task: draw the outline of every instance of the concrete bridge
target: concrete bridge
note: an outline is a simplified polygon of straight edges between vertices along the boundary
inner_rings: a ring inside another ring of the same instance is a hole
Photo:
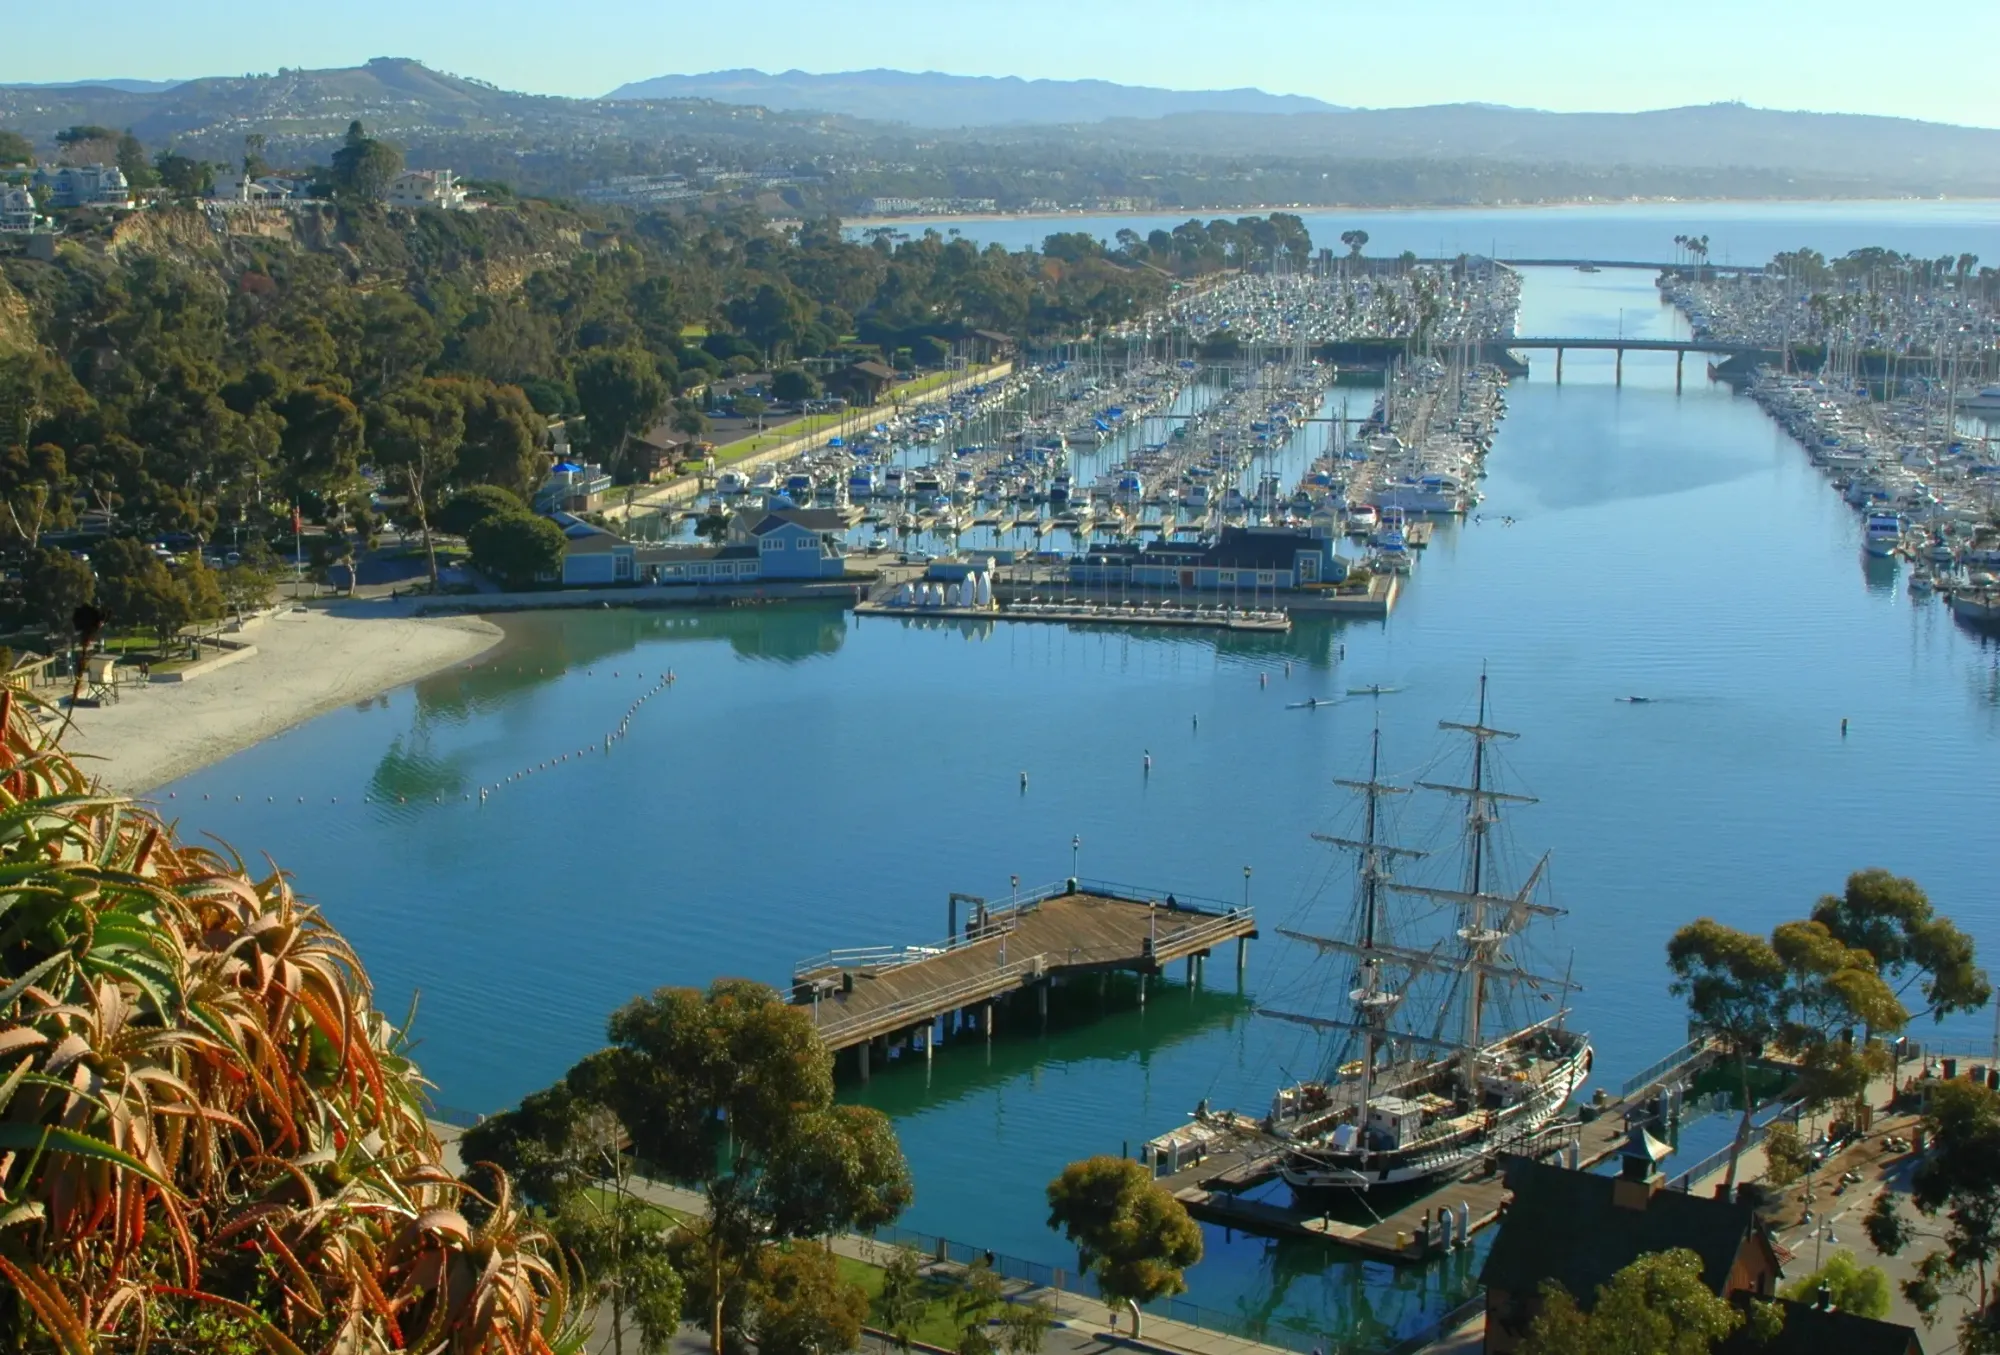
[[[1505,258],[1494,261],[1509,267],[1564,267],[1578,269],[1626,269],[1693,274],[1704,276],[1720,274],[1752,274],[1766,272],[1765,264],[1747,265],[1655,262],[1620,260]]]
[[[1616,354],[1616,381],[1622,385],[1623,357],[1627,351],[1676,353],[1676,387],[1681,388],[1685,356],[1689,353],[1716,354],[1743,365],[1781,362],[1784,354],[1775,348],[1709,339],[1678,339],[1605,336],[1515,336],[1482,344],[1481,358],[1511,371],[1513,360],[1506,355],[1515,350],[1553,350],[1556,355],[1556,382],[1561,383],[1564,353],[1569,350],[1611,351]]]

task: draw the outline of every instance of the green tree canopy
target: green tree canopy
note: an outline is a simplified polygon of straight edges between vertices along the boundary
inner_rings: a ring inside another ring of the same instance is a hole
[[[1749,1062],[1776,1036],[1784,1007],[1785,964],[1773,947],[1761,937],[1736,930],[1707,917],[1682,927],[1669,941],[1670,992],[1686,1001],[1692,1031],[1720,1043],[1737,1065],[1741,1100],[1741,1116],[1729,1159],[1727,1185],[1733,1189],[1738,1157],[1747,1138],[1754,1109],[1749,1080]]]
[[[1809,1304],[1816,1302],[1822,1286],[1829,1290],[1833,1309],[1878,1320],[1889,1317],[1892,1300],[1891,1284],[1887,1273],[1879,1266],[1864,1266],[1851,1252],[1843,1250],[1828,1256],[1819,1269],[1800,1277],[1780,1291],[1784,1297]]]
[[[1141,1164],[1126,1159],[1101,1155],[1072,1164],[1047,1187],[1050,1227],[1060,1229],[1079,1249],[1080,1265],[1094,1272],[1107,1299],[1132,1303],[1136,1315],[1138,1305],[1185,1291],[1184,1270],[1202,1259],[1201,1232],[1179,1201],[1156,1182]]]
[[[40,548],[30,554],[23,570],[23,581],[34,619],[48,629],[53,636],[66,636],[71,632],[71,619],[76,609],[95,600],[96,579],[90,565],[64,551]]]
[[[100,542],[93,551],[92,562],[97,576],[96,599],[112,628],[147,631],[163,642],[194,618],[193,604],[185,586],[147,544],[128,537],[113,537]]]
[[[707,1217],[682,1240],[682,1274],[718,1354],[726,1333],[738,1329],[757,1312],[767,1246],[888,1221],[908,1202],[908,1172],[886,1122],[876,1112],[833,1106],[830,1061],[806,1010],[784,1002],[768,987],[742,980],[719,980],[706,990],[664,988],[628,1004],[610,1018],[611,1047],[579,1068],[575,1088],[610,1108],[628,1132],[635,1155],[672,1179],[700,1184],[707,1201]]]
[[[1994,1350],[1994,1333],[2000,1330],[2000,1308],[1993,1282],[1993,1268],[2000,1255],[2000,1094],[1967,1079],[1937,1083],[1924,1121],[1932,1143],[1912,1178],[1911,1202],[1924,1217],[1943,1220],[1942,1245],[1920,1259],[1915,1277],[1903,1283],[1904,1295],[1931,1321],[1947,1295],[1957,1296],[1969,1305],[1959,1325],[1959,1349],[1972,1353]],[[1890,1209],[1870,1214],[1867,1226],[1872,1243],[1892,1255],[1915,1235]]]
[[[391,144],[370,138],[358,120],[350,124],[341,148],[335,152],[332,161],[333,186],[337,195],[351,202],[362,203],[378,202],[386,197],[390,183],[404,169],[401,150]]]
[[[1561,1285],[1551,1281],[1544,1284],[1540,1309],[1519,1349],[1522,1355],[1707,1355],[1719,1342],[1750,1320],[1767,1339],[1782,1327],[1781,1311],[1773,1305],[1754,1304],[1749,1315],[1713,1292],[1703,1280],[1700,1255],[1684,1248],[1641,1256],[1600,1287],[1587,1312]]]
[[[440,508],[435,525],[438,530],[461,538],[468,537],[480,523],[500,515],[526,513],[527,505],[513,493],[496,485],[478,484],[456,492]]]
[[[860,1286],[845,1279],[831,1250],[816,1245],[770,1247],[761,1252],[755,1287],[755,1320],[752,1331],[760,1355],[817,1355],[855,1349],[868,1312],[868,1298]]]
[[[795,404],[815,398],[820,394],[820,383],[813,375],[799,367],[790,367],[776,373],[772,382],[772,393],[775,398]]]
[[[561,528],[549,519],[519,511],[489,517],[475,526],[467,536],[473,565],[511,591],[531,588],[541,580],[561,575],[565,538]]]
[[[625,451],[631,438],[647,430],[667,405],[670,393],[651,359],[640,350],[620,349],[594,352],[577,367],[573,379],[593,450],[616,472],[628,479]]]
[[[32,142],[20,133],[0,127],[0,166],[13,165],[32,165],[36,163],[37,156]]]
[[[1842,943],[1868,952],[1900,997],[1915,986],[1926,1000],[1925,1012],[1938,1021],[1951,1014],[1983,1007],[1992,994],[1985,972],[1977,965],[1973,940],[1950,920],[1937,913],[1925,892],[1913,881],[1876,867],[1850,874],[1843,894],[1823,896],[1814,908],[1811,917]]]

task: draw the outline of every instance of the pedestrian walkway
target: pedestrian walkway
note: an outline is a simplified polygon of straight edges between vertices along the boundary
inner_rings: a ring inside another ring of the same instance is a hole
[[[1061,1329],[1071,1334],[1174,1355],[1294,1355],[1287,1349],[1147,1314],[1143,1319],[1139,1338],[1129,1335],[1130,1313],[1113,1313],[1101,1299],[1051,1287],[1016,1281],[1005,1286],[1008,1299],[1015,1301],[1042,1301],[1052,1310]],[[706,1209],[703,1197],[697,1192],[635,1176],[629,1186],[637,1197],[685,1215],[700,1215]],[[870,1237],[848,1234],[831,1240],[835,1254],[871,1265],[884,1266],[895,1248]],[[928,1260],[925,1273],[957,1276],[964,1268],[961,1264]]]

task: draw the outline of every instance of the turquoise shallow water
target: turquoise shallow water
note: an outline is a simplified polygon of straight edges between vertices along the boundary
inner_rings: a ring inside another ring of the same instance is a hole
[[[1469,715],[1481,665],[1491,673],[1498,722],[1525,735],[1505,753],[1509,778],[1543,802],[1511,816],[1522,852],[1553,848],[1555,900],[1570,909],[1541,948],[1547,964],[1575,964],[1577,1020],[1597,1038],[1600,1074],[1614,1082],[1680,1042],[1683,1020],[1665,990],[1661,948],[1675,926],[1703,912],[1758,929],[1802,912],[1854,868],[1875,863],[1917,876],[1990,952],[2000,945],[1991,881],[2000,721],[2000,655],[1862,559],[1854,516],[1753,404],[1699,378],[1676,396],[1671,358],[1633,355],[1614,389],[1609,356],[1571,355],[1560,388],[1543,372],[1514,386],[1478,520],[1442,529],[1388,624],[1305,623],[1283,640],[855,619],[831,608],[522,617],[505,651],[299,728],[171,787],[185,823],[282,862],[357,944],[391,1010],[419,992],[420,1057],[446,1105],[491,1110],[550,1080],[601,1038],[605,1014],[636,991],[730,973],[782,982],[793,959],[826,948],[942,936],[950,890],[996,895],[1068,874],[1074,834],[1084,875],[1231,900],[1249,889],[1264,925],[1241,996],[1220,954],[1201,994],[1169,982],[1143,1013],[1116,995],[1104,1017],[942,1052],[934,1066],[894,1064],[854,1094],[894,1113],[919,1184],[911,1227],[1058,1264],[1067,1250],[1044,1226],[1040,1186],[1071,1158],[1136,1143],[1177,1123],[1199,1098],[1250,1107],[1324,1056],[1310,1034],[1249,1015],[1251,1002],[1306,1003],[1327,978],[1271,935],[1274,924],[1336,925],[1348,898],[1339,862],[1306,835],[1345,826],[1348,806],[1329,781],[1358,773],[1378,714],[1392,773],[1447,767],[1436,720]],[[1214,1232],[1191,1297],[1204,1305],[1317,1330],[1414,1322],[1442,1279]],[[1529,279],[1522,328],[1673,333],[1644,277],[1556,272]],[[670,665],[681,680],[640,708],[627,741],[509,785],[482,809],[460,797],[520,769],[595,744]],[[1404,689],[1378,701],[1345,700],[1348,687],[1380,682]],[[1975,1017],[1944,1036],[1983,1044],[1991,1025]],[[1311,695],[1339,702],[1315,711],[1286,709]],[[1413,807],[1407,831],[1436,835]]]

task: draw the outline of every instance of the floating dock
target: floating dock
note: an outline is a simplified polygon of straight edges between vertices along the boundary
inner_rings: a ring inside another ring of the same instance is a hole
[[[1616,1154],[1629,1138],[1631,1124],[1654,1120],[1663,1087],[1681,1080],[1708,1057],[1706,1050],[1690,1045],[1682,1059],[1648,1071],[1646,1082],[1617,1099],[1591,1105],[1583,1115],[1546,1125],[1527,1141],[1497,1148],[1480,1174],[1446,1181],[1427,1191],[1396,1195],[1397,1207],[1364,1223],[1333,1218],[1283,1203],[1241,1198],[1242,1193],[1277,1179],[1287,1143],[1265,1132],[1260,1123],[1233,1111],[1205,1115],[1148,1142],[1143,1150],[1159,1181],[1196,1217],[1258,1235],[1317,1238],[1349,1246],[1376,1259],[1397,1263],[1421,1262],[1436,1248],[1444,1211],[1465,1220],[1459,1241],[1498,1219],[1507,1194],[1499,1167],[1508,1156],[1557,1157],[1573,1168],[1589,1168]],[[1357,1199],[1373,1213],[1365,1196]]]
[[[1188,608],[1159,605],[1005,603],[992,607],[897,605],[872,600],[855,604],[856,614],[985,620],[1026,621],[1084,625],[1135,625],[1214,629],[1281,634],[1291,630],[1290,616],[1283,612],[1232,611],[1220,608]]]
[[[791,997],[796,1005],[812,1005],[819,1035],[832,1052],[855,1049],[859,1073],[867,1077],[872,1054],[904,1041],[931,1054],[941,1023],[993,1034],[996,1002],[1031,990],[1045,1018],[1049,985],[1120,970],[1138,974],[1140,1003],[1145,1002],[1147,979],[1178,959],[1187,963],[1191,979],[1198,979],[1210,951],[1227,941],[1237,941],[1237,967],[1242,970],[1245,944],[1257,935],[1251,908],[1188,902],[1127,887],[1072,880],[1017,896],[1001,906],[973,895],[950,895],[948,936],[932,944],[831,951],[795,964]]]

